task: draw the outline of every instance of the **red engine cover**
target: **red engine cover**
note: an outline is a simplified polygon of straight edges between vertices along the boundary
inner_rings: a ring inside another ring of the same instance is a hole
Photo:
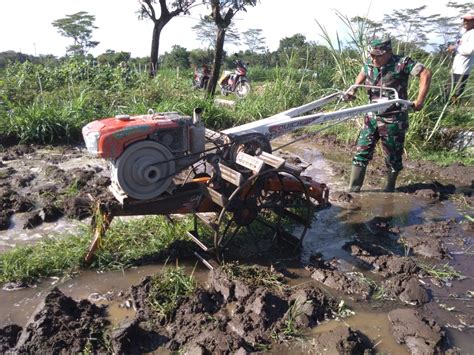
[[[160,114],[153,114],[149,115],[144,115],[116,118],[107,118],[91,122],[84,128],[88,132],[100,132],[98,148],[98,155],[106,159],[116,159],[121,155],[126,146],[134,142],[145,139],[151,134],[160,129],[169,129],[179,127],[178,123],[164,115]]]

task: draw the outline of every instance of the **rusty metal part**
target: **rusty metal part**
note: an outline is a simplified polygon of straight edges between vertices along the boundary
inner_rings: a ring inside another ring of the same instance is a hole
[[[299,171],[285,165],[280,158],[268,154],[261,158],[240,152],[236,163],[226,165],[214,162],[214,170],[211,175],[198,173],[194,179],[190,179],[179,185],[170,193],[165,193],[151,200],[138,200],[128,197],[123,199],[121,203],[101,203],[97,210],[100,217],[95,219],[96,225],[93,239],[85,260],[90,262],[114,216],[162,215],[179,214],[188,214],[194,216],[194,230],[188,232],[188,236],[205,252],[214,254],[220,262],[224,259],[224,253],[228,252],[233,239],[244,231],[254,243],[260,242],[258,236],[265,235],[273,240],[282,239],[292,243],[296,249],[302,242],[307,230],[310,226],[315,206],[326,207],[328,190],[325,184],[316,183],[309,177],[299,176]],[[201,234],[201,225],[210,232],[209,238]],[[238,171],[233,169],[238,163],[243,164]],[[279,168],[272,168],[273,164]],[[258,229],[258,233],[253,230]]]

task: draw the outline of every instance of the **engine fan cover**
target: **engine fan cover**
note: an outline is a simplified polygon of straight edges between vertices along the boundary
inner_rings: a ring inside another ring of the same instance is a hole
[[[130,197],[140,200],[145,200],[155,198],[164,192],[171,185],[175,170],[174,155],[163,145],[155,141],[145,140],[133,144],[127,147],[121,155],[112,165],[112,181]]]

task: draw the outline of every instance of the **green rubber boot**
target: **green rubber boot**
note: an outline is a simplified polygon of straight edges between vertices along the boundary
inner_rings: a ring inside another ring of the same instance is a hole
[[[395,191],[396,181],[399,174],[399,171],[389,171],[387,174],[386,184],[384,190],[384,192],[393,192]]]
[[[360,192],[362,186],[364,181],[366,171],[366,167],[364,167],[353,165],[352,167],[350,180],[349,189],[350,192]]]

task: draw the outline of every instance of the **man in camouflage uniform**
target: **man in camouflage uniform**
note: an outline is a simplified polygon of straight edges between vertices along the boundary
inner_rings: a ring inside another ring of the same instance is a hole
[[[357,151],[353,161],[349,190],[353,192],[359,192],[363,184],[366,168],[373,155],[376,143],[380,138],[385,158],[385,162],[388,170],[386,183],[384,191],[393,193],[399,171],[403,169],[402,158],[404,146],[405,134],[408,128],[408,111],[400,111],[400,107],[390,107],[383,113],[370,112],[364,117],[364,127],[361,129],[357,143]],[[361,84],[392,88],[396,90],[400,99],[408,100],[408,80],[410,76],[417,76],[420,80],[417,98],[413,103],[413,109],[417,111],[422,109],[429,87],[431,79],[431,71],[418,62],[410,58],[393,54],[390,39],[373,39],[369,45],[369,53],[370,57],[363,66],[355,81],[357,85]],[[370,103],[394,97],[393,92],[374,89],[368,89]],[[349,94],[349,98],[355,94],[355,90]]]

